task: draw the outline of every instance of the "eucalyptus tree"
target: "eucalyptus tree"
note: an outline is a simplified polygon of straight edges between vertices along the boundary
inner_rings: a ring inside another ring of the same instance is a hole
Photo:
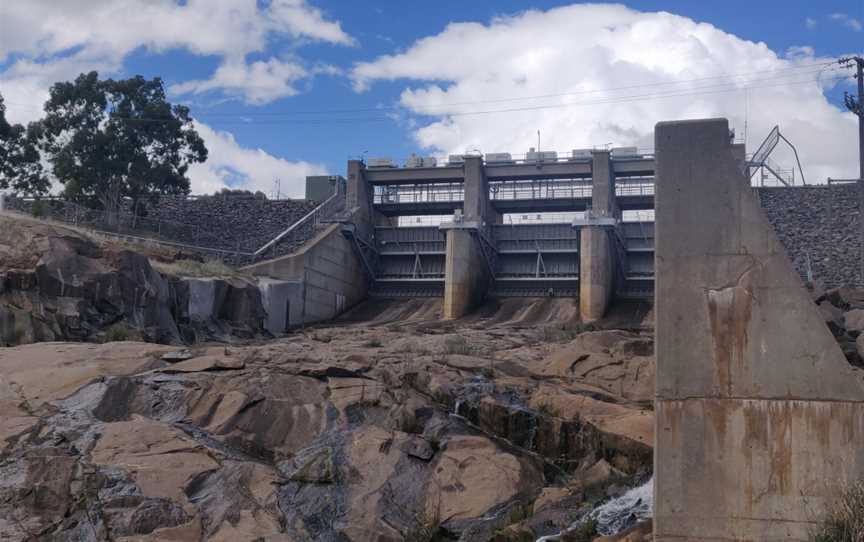
[[[63,195],[69,199],[93,203],[105,209],[110,224],[115,223],[123,198],[128,197],[137,200],[157,194],[180,194],[189,192],[190,182],[187,176],[189,165],[207,160],[207,148],[196,130],[188,107],[168,102],[161,78],[147,79],[139,75],[125,80],[100,80],[96,71],[78,76],[74,82],[58,82],[51,87],[49,100],[45,103],[45,115],[32,130],[50,166],[53,176],[63,187]]]

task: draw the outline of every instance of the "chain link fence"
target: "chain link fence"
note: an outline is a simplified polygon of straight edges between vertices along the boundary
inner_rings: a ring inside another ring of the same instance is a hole
[[[328,219],[344,207],[344,190],[339,190],[331,197],[285,229],[274,238],[256,250],[249,247],[247,238],[242,235],[225,235],[224,230],[203,224],[194,224],[149,218],[123,210],[113,214],[103,210],[91,208],[58,198],[30,198],[4,197],[4,210],[30,215],[37,218],[58,222],[133,241],[145,241],[154,242],[171,248],[200,254],[209,259],[218,260],[230,265],[240,266],[291,253],[299,248],[323,226]],[[225,228],[232,229],[230,223]]]

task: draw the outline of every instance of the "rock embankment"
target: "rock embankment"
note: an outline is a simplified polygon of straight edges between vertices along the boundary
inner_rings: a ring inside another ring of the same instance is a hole
[[[233,252],[254,252],[315,208],[317,202],[301,200],[269,200],[265,198],[243,195],[216,195],[191,198],[184,196],[162,196],[149,203],[135,217],[130,206],[121,213],[119,224],[108,226],[103,212],[88,209],[56,199],[38,201],[10,198],[6,201],[7,208],[31,215],[35,214],[63,221],[73,220],[83,226],[97,229],[120,230],[131,235],[152,236],[178,243]],[[303,242],[315,229],[310,225],[303,235],[296,235],[293,240]],[[279,254],[296,247],[290,241],[280,248]]]
[[[464,322],[425,320],[375,325],[351,324],[317,328],[258,346],[201,348],[179,351],[172,347],[130,342],[103,344],[44,343],[0,350],[0,539],[57,541],[158,540],[382,541],[427,540],[498,541],[531,540],[561,531],[601,501],[650,476],[653,415],[650,405],[653,369],[651,336],[644,331],[583,331],[573,327],[491,323],[495,317]]]
[[[839,287],[845,285],[864,287],[864,278],[861,274],[861,257],[864,240],[859,204],[859,187],[855,183],[788,188],[782,187],[758,188],[757,192],[763,208],[797,269],[805,281],[812,280],[828,287]]]

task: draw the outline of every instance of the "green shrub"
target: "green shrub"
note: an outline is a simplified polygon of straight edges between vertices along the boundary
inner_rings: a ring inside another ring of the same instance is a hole
[[[40,218],[44,217],[46,214],[45,204],[41,199],[37,199],[33,201],[31,208],[31,213],[33,217]]]
[[[818,526],[811,535],[810,540],[814,542],[859,542],[864,541],[864,482],[858,482],[844,489],[839,497],[830,504]]]
[[[105,342],[118,342],[130,340],[130,330],[124,323],[117,323],[108,328],[105,333]]]

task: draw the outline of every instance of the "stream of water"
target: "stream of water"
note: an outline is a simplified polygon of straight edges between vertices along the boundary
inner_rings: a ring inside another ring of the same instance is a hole
[[[560,541],[561,535],[576,528],[589,519],[597,520],[597,533],[605,536],[617,534],[642,520],[651,518],[653,511],[653,477],[643,485],[631,489],[619,497],[608,501],[595,508],[592,512],[572,525],[562,533],[541,537],[535,542],[555,542]]]

